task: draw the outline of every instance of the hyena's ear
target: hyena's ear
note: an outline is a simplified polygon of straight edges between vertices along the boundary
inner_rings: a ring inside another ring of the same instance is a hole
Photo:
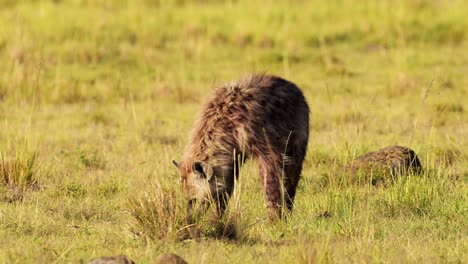
[[[203,178],[210,179],[213,175],[213,171],[212,167],[207,164],[207,163],[199,161],[195,162],[194,162],[192,170]]]
[[[178,168],[179,168],[179,164],[174,160],[172,160],[172,163]]]

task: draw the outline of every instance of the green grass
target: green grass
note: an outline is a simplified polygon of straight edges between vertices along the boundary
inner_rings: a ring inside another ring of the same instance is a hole
[[[175,252],[191,263],[343,263],[354,262],[387,263],[400,262],[467,263],[468,189],[468,105],[468,26],[466,1],[350,1],[247,1],[94,1],[74,0],[52,1],[0,1],[0,162],[16,162],[15,172],[32,171],[16,178],[22,189],[20,196],[12,196],[9,184],[1,185],[0,214],[0,263],[81,263],[98,256],[126,254],[138,263],[152,263],[162,252]],[[235,79],[247,73],[264,71],[285,77],[301,87],[311,108],[311,137],[294,212],[287,221],[271,224],[266,220],[267,214],[255,162],[248,162],[242,172],[228,221],[236,225],[237,239],[216,238],[212,235],[180,241],[168,227],[180,227],[184,212],[181,204],[177,172],[170,161],[181,157],[194,116],[209,92],[218,84]],[[422,175],[399,179],[387,188],[351,184],[335,173],[343,163],[365,152],[396,144],[408,146],[416,151],[425,169]],[[175,210],[162,213],[154,211],[158,199],[176,201]],[[162,214],[172,214],[174,221],[137,221],[136,214],[147,220]],[[167,192],[174,192],[172,198],[162,196],[158,184]],[[166,236],[151,234],[151,230],[163,232]]]

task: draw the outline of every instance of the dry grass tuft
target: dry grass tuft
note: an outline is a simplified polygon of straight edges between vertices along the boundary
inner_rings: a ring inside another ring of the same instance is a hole
[[[153,240],[165,240],[169,241],[174,240],[178,241],[186,239],[190,237],[187,222],[187,215],[186,210],[184,210],[183,198],[177,194],[177,191],[164,189],[160,186],[156,186],[152,192],[153,193],[146,193],[141,197],[130,199],[128,203],[130,212],[135,220],[133,228],[136,234],[148,237]]]
[[[1,187],[0,192],[0,199],[7,202],[13,202],[22,200],[26,191],[38,189],[38,169],[36,164],[37,162],[37,153],[26,150],[18,151],[13,159],[8,159],[4,153],[0,153],[0,183]]]
[[[145,193],[143,196],[131,199],[128,202],[131,214],[134,218],[133,232],[138,235],[145,236],[152,240],[181,241],[187,239],[198,239],[204,237],[235,240],[239,238],[238,216],[230,206],[221,219],[217,215],[213,205],[210,206],[210,202],[202,203],[195,203],[192,212],[190,216],[192,220],[188,220],[189,216],[187,209],[187,201],[182,193],[174,188],[170,189],[166,189],[157,185],[151,193]]]

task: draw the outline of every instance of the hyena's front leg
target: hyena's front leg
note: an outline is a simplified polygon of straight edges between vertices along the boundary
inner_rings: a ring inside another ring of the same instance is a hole
[[[230,169],[222,168],[215,168],[216,175],[222,176],[220,177],[213,177],[210,181],[210,186],[211,202],[213,202],[216,209],[216,213],[218,218],[222,218],[223,215],[228,205],[229,199],[232,194],[234,187],[234,183],[235,183],[234,179],[235,175],[234,174],[234,170]]]
[[[221,219],[226,209],[228,201],[229,201],[229,194],[223,191],[224,192],[221,192],[214,194],[212,201],[214,201],[216,210],[216,217],[219,219]]]
[[[281,179],[280,181],[281,174],[281,170],[278,170],[278,167],[266,162],[262,160],[259,160],[259,169],[260,179],[262,183],[265,193],[268,211],[269,217],[271,221],[275,221],[279,216],[280,218],[282,213],[283,197],[281,189]]]

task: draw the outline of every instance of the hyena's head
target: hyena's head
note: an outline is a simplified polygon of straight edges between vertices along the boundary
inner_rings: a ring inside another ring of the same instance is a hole
[[[231,194],[233,187],[233,176],[230,169],[219,166],[213,166],[203,161],[195,161],[192,163],[183,162],[179,163],[173,161],[180,173],[180,181],[184,192],[188,197],[189,200],[202,202],[211,201],[216,203],[220,206],[223,207],[225,200]]]

